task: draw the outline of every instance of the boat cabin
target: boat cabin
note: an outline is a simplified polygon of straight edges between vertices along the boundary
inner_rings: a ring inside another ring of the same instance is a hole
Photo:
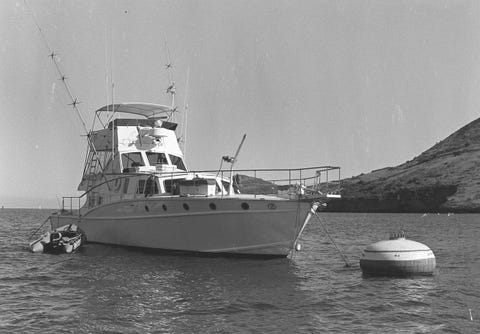
[[[198,174],[186,172],[180,173],[152,173],[148,174],[144,173],[130,174],[125,176],[121,176],[101,183],[87,192],[87,207],[91,208],[100,205],[115,201],[131,199],[145,198],[153,196],[171,196],[186,197],[199,196],[203,197],[216,196],[224,196],[229,194],[229,185],[228,180],[217,177],[214,175]],[[239,193],[238,188],[234,186],[232,190],[233,193]]]
[[[136,103],[125,103],[101,107],[96,113],[116,110],[115,114],[124,113],[137,116],[136,118],[115,118],[110,121],[101,129],[91,132],[89,138],[89,149],[85,163],[83,176],[78,189],[87,193],[86,206],[91,208],[112,201],[153,196],[206,196],[225,195],[229,193],[229,180],[212,175],[189,173],[184,162],[184,157],[175,132],[177,124],[169,121],[165,114],[173,111],[168,107],[154,104]],[[236,188],[231,192],[239,192]]]

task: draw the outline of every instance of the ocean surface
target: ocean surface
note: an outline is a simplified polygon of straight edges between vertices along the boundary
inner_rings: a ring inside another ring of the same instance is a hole
[[[236,258],[168,255],[88,243],[80,253],[59,255],[33,254],[28,251],[28,237],[48,216],[50,210],[0,209],[0,333],[292,333],[480,333],[480,215],[392,214],[324,214],[325,225],[312,221],[301,237],[302,249],[291,258],[266,260]],[[428,245],[436,254],[437,268],[434,276],[410,278],[364,278],[359,267],[361,252],[368,244],[388,238],[389,232],[404,230],[408,238]],[[352,266],[347,267],[327,236],[325,227]]]

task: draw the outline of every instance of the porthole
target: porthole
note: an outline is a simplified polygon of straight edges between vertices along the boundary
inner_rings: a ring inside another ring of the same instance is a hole
[[[164,211],[167,211],[167,207],[164,203],[162,206],[162,207]]]
[[[277,208],[277,206],[273,203],[269,203],[268,206],[269,209],[273,210]]]
[[[189,209],[189,205],[186,203],[185,204],[184,202],[183,207],[187,212]]]
[[[214,203],[210,203],[209,206],[211,210],[216,210],[216,204]]]
[[[242,209],[247,210],[249,209],[249,204],[245,202],[244,201],[241,205]]]

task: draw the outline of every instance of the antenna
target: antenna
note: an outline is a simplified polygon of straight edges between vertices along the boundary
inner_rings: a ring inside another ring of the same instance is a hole
[[[107,33],[108,35],[107,28],[107,23],[105,23],[105,34],[104,39],[105,37],[105,83],[106,103],[107,109],[108,111],[109,101],[109,82],[108,63],[108,58],[109,54],[108,52]],[[108,112],[107,110],[107,114],[108,116]]]
[[[105,32],[106,58],[106,64],[105,62],[106,72],[105,74],[106,78],[106,84],[107,106],[107,120],[104,126],[106,128],[115,115],[115,105],[114,101],[115,93],[114,95],[115,84],[113,74],[113,62],[112,58],[113,50],[113,35],[114,31],[110,30],[110,52],[111,53],[107,54],[108,48],[107,31]],[[109,103],[108,102],[108,97],[109,91],[108,93],[109,87],[112,90],[110,91],[111,97],[111,101],[112,109],[108,110]],[[110,86],[108,83],[108,76],[110,76]],[[108,112],[111,111],[111,114],[108,118]],[[107,61],[107,55],[109,59]],[[112,141],[113,143],[113,138]]]
[[[186,160],[186,153],[187,137],[188,117],[188,108],[189,108],[187,100],[188,94],[189,79],[190,73],[190,67],[188,67],[187,70],[186,84],[184,102],[184,108],[183,106],[184,113],[183,128],[181,137],[183,140],[183,148],[184,160]]]

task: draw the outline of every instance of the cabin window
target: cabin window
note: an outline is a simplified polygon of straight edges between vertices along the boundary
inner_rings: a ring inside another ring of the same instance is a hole
[[[142,179],[143,180],[138,180],[138,183],[136,193],[138,194],[142,194],[144,193],[145,185],[146,180]]]
[[[150,166],[153,166],[165,164],[168,165],[168,162],[165,154],[164,153],[146,152],[146,153]]]
[[[230,188],[230,183],[227,181],[222,181],[222,184],[226,191],[228,194],[228,192]],[[235,194],[239,194],[240,192],[238,187],[234,182],[233,187],[233,191]]]
[[[115,192],[120,192],[121,190],[122,184],[122,180],[121,178],[117,178],[109,182],[108,185],[109,190]]]
[[[96,199],[95,197],[95,193],[91,193],[90,195],[89,193],[88,200],[88,206],[91,207],[95,206]]]
[[[128,191],[129,179],[127,178],[124,179],[123,189],[123,193],[125,193],[125,195]]]
[[[171,155],[169,155],[172,165],[175,165],[178,169],[182,170],[186,170],[185,166],[181,158],[177,156]]]
[[[145,165],[143,161],[143,159],[140,152],[134,152],[132,153],[125,153],[121,155],[122,158],[123,172],[127,172],[131,171],[135,167],[143,166]]]
[[[159,193],[158,188],[158,186],[155,178],[148,178],[145,185],[145,194],[148,195],[157,194]]]
[[[181,178],[183,179],[175,179],[165,180],[164,183],[164,188],[166,193],[170,193],[174,195],[178,195],[179,193],[179,188],[178,183],[185,180],[185,179]]]

